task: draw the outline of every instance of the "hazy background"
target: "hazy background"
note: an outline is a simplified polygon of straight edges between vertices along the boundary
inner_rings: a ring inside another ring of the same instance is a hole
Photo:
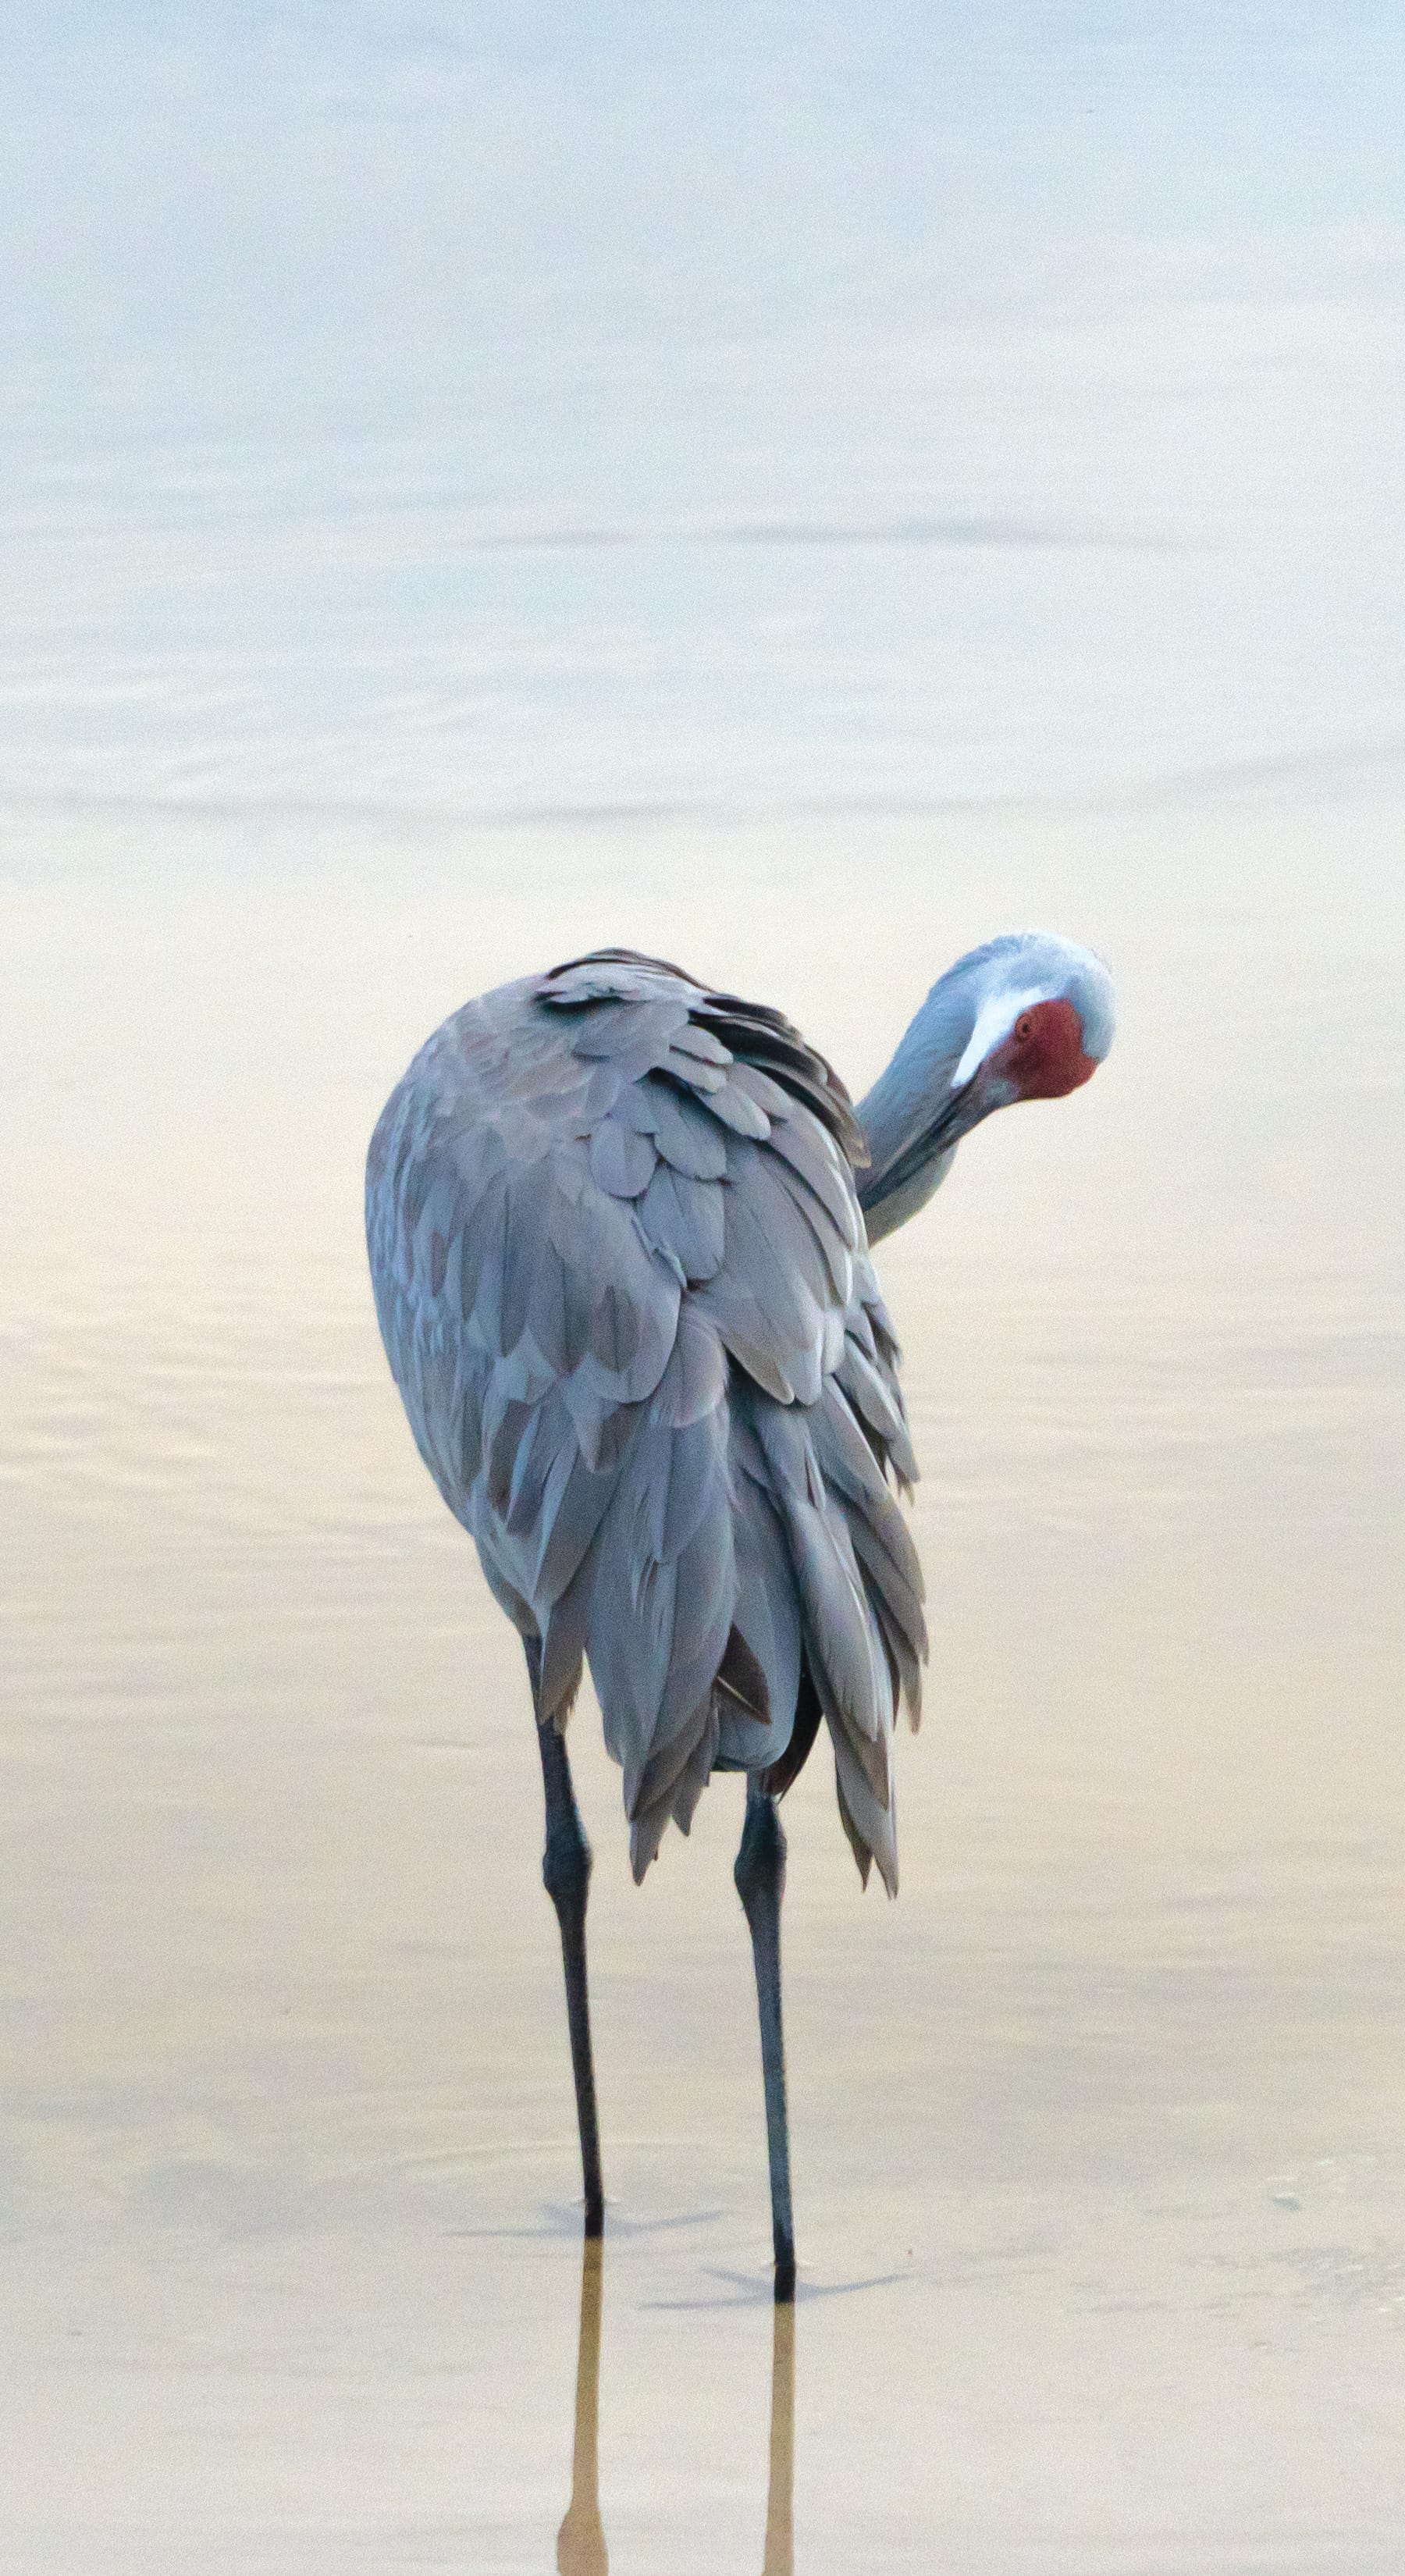
[[[0,958],[4,1836],[0,2530],[16,2567],[75,2575],[550,2568],[570,2475],[577,2171],[553,1918],[539,1885],[538,1773],[517,1649],[415,1457],[376,1341],[360,1237],[360,1158],[378,1106],[420,1037],[471,990],[618,938],[784,1004],[862,1089],[939,968],[991,930],[1042,921],[1099,945],[1119,977],[1119,1045],[1087,1093],[985,1130],[881,1268],[907,1349],[934,1633],[929,1727],[902,1760],[902,1901],[861,1900],[819,1760],[789,1803],[788,2002],[803,2298],[797,2339],[796,2568],[991,2576],[1304,2576],[1394,2568],[1405,2505],[1405,2099],[1400,2050],[1405,1263],[1400,1063],[1405,30],[1394,8],[381,8],[0,10]],[[739,1797],[723,1782],[635,1895],[614,1774],[584,1707],[572,1743],[597,1861],[591,1928],[608,2189],[600,2494],[615,2576],[760,2565],[770,2359],[763,2135],[746,1938],[729,1879]]]

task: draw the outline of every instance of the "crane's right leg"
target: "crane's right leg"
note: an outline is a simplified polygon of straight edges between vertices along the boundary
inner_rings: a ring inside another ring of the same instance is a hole
[[[568,2020],[583,2171],[586,2238],[602,2237],[604,2202],[589,2013],[585,1933],[586,1909],[592,1858],[576,1804],[565,1740],[553,1721],[538,1722],[537,1731],[545,1794],[546,1822],[543,1880],[557,1913],[562,1943]],[[540,1646],[536,1639],[524,1641],[535,1707],[539,1696]]]
[[[778,2306],[794,2300],[796,2279],[781,2004],[780,1957],[780,1918],[785,1879],[786,1844],[774,1798],[761,1786],[761,1774],[748,1774],[743,1834],[734,1869],[734,1878],[751,1931],[758,1998],[773,2221],[774,2293]]]

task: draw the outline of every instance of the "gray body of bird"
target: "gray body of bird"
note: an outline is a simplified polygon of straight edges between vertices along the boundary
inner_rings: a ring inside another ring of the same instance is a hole
[[[965,1129],[999,1099],[972,1099],[974,1077],[1022,1015],[1075,992],[1088,1069],[1111,1037],[1110,986],[1096,959],[1044,934],[1025,934],[975,952],[938,984],[857,1116],[834,1072],[778,1013],[715,991],[656,961],[610,951],[498,989],[455,1013],[417,1055],[377,1125],[367,1168],[367,1230],[381,1333],[419,1448],[448,1506],[473,1536],[490,1588],[524,1637],[541,1639],[540,1717],[564,1721],[588,1658],[610,1751],[622,1767],[635,1876],[643,1876],[671,1815],[685,1830],[712,1770],[784,1773],[806,1672],[832,1737],[840,1812],[864,1875],[872,1857],[891,1891],[897,1884],[891,1741],[900,1700],[917,1723],[925,1642],[920,1567],[895,1495],[917,1478],[899,1381],[898,1346],[867,1247],[932,1195]],[[983,1015],[989,1047],[954,1081]]]

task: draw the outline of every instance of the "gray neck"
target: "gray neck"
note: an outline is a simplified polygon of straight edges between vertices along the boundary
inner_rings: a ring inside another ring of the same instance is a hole
[[[949,1169],[959,1134],[933,1141],[930,1154],[920,1152],[924,1136],[936,1123],[951,1096],[951,1076],[961,1056],[969,1026],[969,1005],[963,992],[949,989],[951,979],[945,978],[932,991],[907,1030],[887,1068],[858,1107],[857,1114],[869,1148],[870,1165],[857,1181],[870,1244],[882,1239],[926,1204]],[[916,1152],[917,1162],[894,1187],[887,1179],[896,1165]]]

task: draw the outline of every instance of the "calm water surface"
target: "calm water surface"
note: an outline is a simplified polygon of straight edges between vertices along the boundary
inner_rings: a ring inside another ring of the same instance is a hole
[[[1386,2569],[1405,2505],[1405,2084],[1401,2083],[1400,1360],[1397,780],[1367,768],[1309,797],[1279,781],[1056,812],[1014,807],[901,818],[466,825],[10,811],[4,891],[9,1061],[6,1515],[6,2517],[18,2563],[49,2569],[549,2569],[571,2482],[581,2284],[572,2111],[525,1685],[511,1638],[414,1456],[375,1338],[359,1235],[359,1159],[378,1102],[421,1032],[463,992],[620,932],[783,1002],[862,1084],[937,965],[984,928],[1029,917],[1066,923],[1116,959],[1124,1010],[1117,1051],[1088,1093],[984,1130],[924,1219],[884,1251],[926,1474],[917,1519],[934,1608],[930,1719],[902,1762],[903,1895],[861,1898],[819,1760],[789,1802],[788,2003],[803,2270],[794,2377],[794,2565],[803,2570]],[[583,1704],[576,1766],[598,1860],[591,1931],[609,2189],[598,2404],[600,2513],[616,2571],[762,2566],[773,2402],[763,2142],[747,1941],[729,1878],[740,1796],[723,1781],[635,1894],[614,1774]],[[603,2568],[580,2498],[561,2564]],[[788,2564],[775,2495],[768,2567]]]

